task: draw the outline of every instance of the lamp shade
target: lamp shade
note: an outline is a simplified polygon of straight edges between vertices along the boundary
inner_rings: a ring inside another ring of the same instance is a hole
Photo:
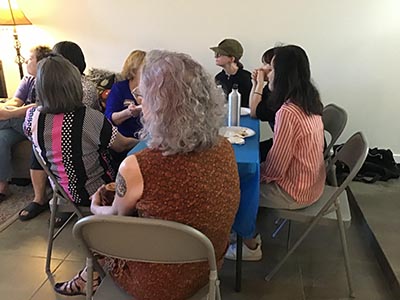
[[[32,24],[29,19],[25,16],[21,9],[18,6],[17,2],[14,0],[0,0],[0,25],[6,26],[25,25],[30,25]]]

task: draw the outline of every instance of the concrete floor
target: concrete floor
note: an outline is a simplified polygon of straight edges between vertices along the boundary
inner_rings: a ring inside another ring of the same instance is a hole
[[[270,234],[275,225],[265,210],[260,210],[258,219],[259,229],[263,236],[263,247],[264,257],[261,262],[251,262],[243,264],[242,292],[238,293],[234,292],[234,262],[226,261],[220,274],[223,299],[237,300],[242,299],[294,300],[339,299],[347,299],[348,295],[347,285],[336,224],[317,227],[273,279],[269,282],[264,281],[264,276],[278,261],[286,250],[286,230],[283,230],[276,240],[271,240]],[[28,222],[16,221],[0,234],[0,300],[34,300],[71,299],[67,297],[56,295],[52,288],[54,281],[62,281],[70,279],[84,265],[84,258],[80,249],[73,239],[70,225],[63,231],[55,243],[52,264],[55,276],[48,278],[44,270],[47,241],[47,221],[49,214],[45,213],[37,218]],[[368,243],[366,234],[361,223],[353,218],[352,225],[347,231],[351,261],[354,275],[354,283],[357,299],[395,299],[383,273]],[[294,224],[292,237],[295,238],[304,228],[302,224]],[[83,300],[81,295],[72,299]]]

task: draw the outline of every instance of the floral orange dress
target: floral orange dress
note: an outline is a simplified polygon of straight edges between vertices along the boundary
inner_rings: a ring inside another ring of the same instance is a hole
[[[212,242],[214,246],[219,267],[221,267],[228,242],[229,233],[240,201],[239,176],[233,150],[229,142],[225,139],[221,138],[215,146],[205,151],[167,156],[163,156],[161,151],[146,149],[136,154],[144,182],[144,189],[143,194],[136,206],[140,217],[162,219],[174,221],[189,225],[203,232]],[[126,261],[114,260],[111,273],[115,281],[127,292],[139,300],[181,300],[189,298],[208,282],[208,263],[172,264],[155,264]]]

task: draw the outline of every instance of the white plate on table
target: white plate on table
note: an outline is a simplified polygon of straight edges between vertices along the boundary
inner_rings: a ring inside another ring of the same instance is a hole
[[[227,127],[225,126],[226,127],[221,127],[219,131],[219,135],[223,136],[226,138],[236,137],[241,138],[246,138],[255,135],[255,131],[251,129],[246,127],[236,126]]]
[[[242,107],[241,108],[241,114],[240,112],[241,116],[249,115],[250,113],[250,108]]]

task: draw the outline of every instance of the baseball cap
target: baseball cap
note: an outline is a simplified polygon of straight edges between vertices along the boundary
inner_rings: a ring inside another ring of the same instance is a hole
[[[228,56],[232,56],[239,60],[242,57],[243,53],[243,48],[242,46],[237,40],[233,39],[224,39],[215,47],[211,47],[209,48],[215,52],[215,53]]]

